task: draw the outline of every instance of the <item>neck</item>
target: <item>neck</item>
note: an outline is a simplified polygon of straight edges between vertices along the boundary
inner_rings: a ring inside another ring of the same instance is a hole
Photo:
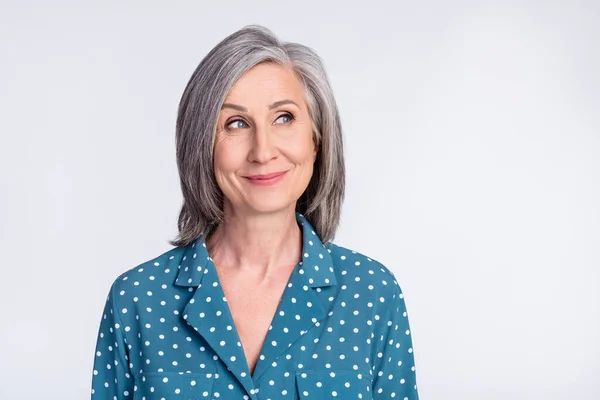
[[[275,213],[247,213],[237,212],[225,204],[225,217],[207,241],[207,249],[214,263],[221,268],[233,268],[243,270],[251,270],[264,276],[280,268],[286,268],[296,265],[301,258],[302,244],[302,232],[296,220],[294,207]]]

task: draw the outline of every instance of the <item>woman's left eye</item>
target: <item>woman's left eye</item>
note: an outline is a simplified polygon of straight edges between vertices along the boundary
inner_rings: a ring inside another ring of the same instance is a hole
[[[287,113],[279,116],[276,121],[279,121],[283,119],[282,123],[288,123],[292,121],[294,119],[292,115],[288,113]]]

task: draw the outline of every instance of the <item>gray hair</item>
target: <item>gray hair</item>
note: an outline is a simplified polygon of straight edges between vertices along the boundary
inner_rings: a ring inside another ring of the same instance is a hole
[[[304,87],[306,100],[312,122],[317,154],[312,177],[305,191],[297,201],[296,210],[306,217],[324,243],[331,241],[339,224],[345,186],[345,172],[343,150],[342,130],[337,105],[321,59],[311,48],[300,44],[280,41],[271,30],[259,25],[248,25],[228,36],[215,46],[202,60],[192,75],[183,93],[179,106],[176,127],[176,156],[183,198],[183,203],[178,220],[179,235],[169,243],[175,246],[187,246],[203,232],[208,233],[223,220],[223,194],[217,184],[214,172],[213,153],[216,129],[221,107],[232,86],[246,72],[259,63],[270,62],[291,67]]]

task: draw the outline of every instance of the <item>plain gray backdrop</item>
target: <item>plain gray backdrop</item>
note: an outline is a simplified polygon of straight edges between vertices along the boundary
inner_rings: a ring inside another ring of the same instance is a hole
[[[175,160],[174,134],[177,105],[187,81],[201,59],[221,39],[245,25],[258,22],[272,29],[281,39],[310,45],[323,57],[340,107],[345,136],[348,181],[342,223],[335,242],[380,260],[395,273],[404,292],[413,334],[419,390],[422,400],[600,399],[600,98],[600,4],[596,1],[310,1],[280,2],[250,1],[51,1],[2,1],[0,9],[0,360],[0,399],[88,399],[97,329],[110,284],[121,273],[171,248],[166,241],[174,237],[181,197]]]

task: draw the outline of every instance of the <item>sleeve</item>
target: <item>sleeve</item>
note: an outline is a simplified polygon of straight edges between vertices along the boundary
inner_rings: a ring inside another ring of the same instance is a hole
[[[112,400],[133,399],[134,380],[128,365],[127,342],[123,330],[123,326],[119,314],[119,309],[115,303],[116,298],[114,295],[115,283],[113,283],[106,302],[100,324],[95,352],[91,396],[92,400]]]
[[[380,339],[379,348],[375,362],[373,386],[372,394],[374,400],[390,399],[411,400],[418,400],[414,355],[407,312],[403,294],[396,281],[395,288],[387,318],[383,320],[386,324]]]

